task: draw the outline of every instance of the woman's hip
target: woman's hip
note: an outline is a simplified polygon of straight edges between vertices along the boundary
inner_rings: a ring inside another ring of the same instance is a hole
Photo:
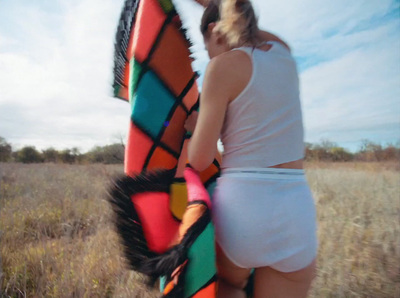
[[[262,260],[260,266],[267,265],[289,256],[293,252],[303,249],[315,242],[316,224],[316,212],[313,198],[304,174],[304,170],[292,169],[256,169],[234,169],[224,170],[217,183],[213,198],[213,219],[216,230],[216,237],[221,246],[227,250],[227,254],[238,256],[251,247],[255,260]]]

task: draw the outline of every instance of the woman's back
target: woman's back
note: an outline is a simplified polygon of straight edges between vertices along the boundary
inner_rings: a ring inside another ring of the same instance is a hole
[[[299,88],[297,71],[295,62],[289,51],[278,42],[269,42],[273,46],[267,51],[245,47],[234,49],[244,51],[250,56],[253,68],[251,78],[244,90],[228,105],[221,134],[221,138],[224,148],[222,168],[253,167],[269,167],[303,158],[304,154],[303,129],[302,116],[299,95]]]

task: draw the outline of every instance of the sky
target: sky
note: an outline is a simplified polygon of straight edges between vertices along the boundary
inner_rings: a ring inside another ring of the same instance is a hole
[[[119,142],[126,137],[129,123],[130,111],[129,104],[112,97],[113,42],[123,0],[0,0],[0,135],[17,149],[27,145],[33,145],[40,149],[51,147],[58,149],[77,147],[83,152],[95,146]],[[253,0],[260,28],[273,32],[289,43],[298,65],[306,142],[316,143],[328,139],[351,151],[359,149],[362,140],[368,139],[383,145],[400,142],[400,0],[301,0]],[[198,29],[203,9],[191,0],[174,0],[193,41],[194,68],[203,74],[208,62],[208,58]]]

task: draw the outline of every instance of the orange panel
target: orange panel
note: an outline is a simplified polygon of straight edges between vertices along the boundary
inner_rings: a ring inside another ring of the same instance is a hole
[[[119,97],[125,99],[127,101],[129,101],[129,95],[128,88],[125,88],[121,86],[121,87],[118,94]]]
[[[169,153],[160,147],[158,147],[154,152],[147,167],[149,169],[155,169],[159,168],[168,169],[172,169],[176,167],[177,163],[177,159],[174,157]]]
[[[213,164],[211,164],[207,169],[201,172],[200,171],[200,176],[202,183],[205,183],[207,181],[218,172],[218,171],[217,167]]]
[[[144,163],[153,144],[153,142],[150,138],[131,122],[126,145],[125,152],[125,173],[128,175],[132,175],[135,173],[141,173]]]
[[[185,133],[184,124],[187,117],[186,113],[181,106],[178,106],[175,111],[162,137],[161,141],[168,146],[177,153],[180,151],[183,138]]]
[[[124,84],[125,86],[129,86],[130,70],[130,66],[129,62],[126,62],[124,68]]]
[[[216,282],[213,282],[205,288],[201,290],[191,297],[196,298],[211,298],[216,297],[216,292],[217,288],[216,286]]]
[[[189,58],[190,53],[187,47],[187,44],[183,37],[181,32],[172,24],[169,24],[163,34],[163,36],[154,52],[149,64],[172,91],[175,96],[179,96],[194,74],[191,67],[191,62]]]
[[[197,83],[195,83],[183,99],[183,102],[187,109],[190,110],[197,101],[199,95]]]
[[[163,294],[165,295],[169,293],[175,286],[174,281],[172,281],[168,283],[165,288]]]

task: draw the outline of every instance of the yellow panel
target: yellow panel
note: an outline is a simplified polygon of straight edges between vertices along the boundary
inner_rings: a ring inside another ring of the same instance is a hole
[[[178,183],[174,183],[171,185],[170,196],[170,208],[173,215],[177,218],[181,220],[186,209],[187,205],[187,190],[186,183],[180,183],[182,182]]]

